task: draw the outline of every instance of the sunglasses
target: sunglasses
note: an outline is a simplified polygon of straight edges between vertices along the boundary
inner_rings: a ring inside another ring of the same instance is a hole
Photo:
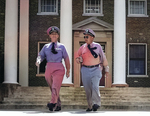
[[[86,37],[88,40],[88,36],[84,36],[84,40]]]
[[[54,32],[52,33],[50,34],[52,35],[58,35],[58,33]]]

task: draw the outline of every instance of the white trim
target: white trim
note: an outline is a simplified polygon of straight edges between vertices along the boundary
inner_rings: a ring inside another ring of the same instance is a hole
[[[149,15],[139,14],[132,14],[128,15],[128,17],[149,17]]]
[[[80,22],[73,24],[72,29],[75,30],[86,30],[82,27],[91,23],[96,23],[98,25],[103,26],[106,28],[104,29],[92,29],[95,31],[113,31],[114,29],[113,25],[110,24],[101,20],[96,18],[97,17],[91,17],[89,18],[84,20]]]
[[[101,13],[104,17],[103,12],[103,0],[101,0]]]
[[[148,17],[147,12],[147,0],[128,0],[128,17]],[[145,3],[145,5],[144,10],[145,10],[144,14],[130,14],[130,1],[144,1]]]
[[[45,12],[40,12],[42,13],[37,13],[37,15],[60,15],[57,13]]]
[[[99,86],[99,88],[105,88],[105,86]],[[82,88],[85,86],[80,86]]]
[[[128,43],[128,73],[127,77],[148,77],[147,72],[147,43]],[[145,56],[145,73],[147,74],[143,75],[129,75],[129,51],[130,45],[145,45],[146,49],[145,47],[146,50],[145,53],[146,51]]]
[[[19,35],[19,84],[22,86],[29,86],[29,0],[20,0],[20,26],[19,30],[20,28]]]
[[[86,13],[82,14],[82,16],[105,16],[103,14],[99,13]]]
[[[127,75],[127,77],[139,77],[137,78],[142,77],[150,77],[147,75]]]
[[[37,53],[41,52],[40,51],[40,43],[45,43],[46,44],[50,42],[39,41],[41,42],[38,42],[38,49]],[[37,67],[37,72],[36,76],[41,74],[42,76],[44,73],[42,74],[40,73],[39,69],[40,71],[40,67],[41,66]]]
[[[100,5],[101,10],[100,8],[101,12],[102,13],[85,13],[85,0],[83,0],[83,12],[82,16],[104,16],[103,11],[103,0],[100,0],[100,2],[101,4],[100,3],[101,7]]]
[[[38,0],[38,11],[37,15],[59,15],[58,12],[58,0],[56,0],[56,12],[41,12],[41,0]]]

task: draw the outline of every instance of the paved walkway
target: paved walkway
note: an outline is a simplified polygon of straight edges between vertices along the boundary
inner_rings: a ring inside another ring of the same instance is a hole
[[[76,116],[74,115],[79,116],[92,116],[90,115],[95,116],[130,116],[128,115],[137,116],[150,116],[150,111],[103,111],[91,112],[87,112],[83,110],[65,110],[58,112],[50,112],[46,110],[1,110],[0,108],[0,116],[8,116],[6,115],[11,116],[40,116],[44,114],[44,116]]]

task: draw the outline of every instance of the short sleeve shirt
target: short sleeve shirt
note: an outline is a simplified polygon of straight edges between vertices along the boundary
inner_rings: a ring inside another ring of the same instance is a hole
[[[39,55],[42,61],[46,58],[47,62],[62,62],[62,59],[66,59],[68,56],[68,54],[64,45],[58,42],[55,43],[55,49],[58,53],[57,54],[53,54],[51,51],[52,45],[52,41],[51,43],[45,44],[41,51],[40,51],[38,55]]]

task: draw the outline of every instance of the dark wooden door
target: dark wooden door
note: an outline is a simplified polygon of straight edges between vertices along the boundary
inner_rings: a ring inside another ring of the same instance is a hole
[[[99,86],[105,86],[105,70],[103,66],[102,74],[102,78],[101,78]]]

